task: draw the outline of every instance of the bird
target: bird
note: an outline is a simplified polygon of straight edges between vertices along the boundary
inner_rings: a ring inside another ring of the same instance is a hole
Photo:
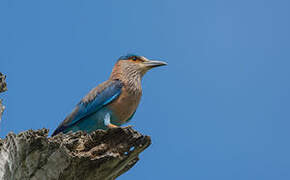
[[[165,61],[150,60],[143,56],[139,56],[134,54],[127,54],[119,58],[115,64],[108,80],[100,84],[94,88],[81,100],[67,117],[60,124],[52,134],[53,137],[61,132],[65,134],[69,132],[84,131],[90,133],[98,129],[106,130],[112,128],[116,128],[130,121],[134,115],[139,104],[142,94],[141,80],[145,73],[149,70],[156,67],[167,65]]]

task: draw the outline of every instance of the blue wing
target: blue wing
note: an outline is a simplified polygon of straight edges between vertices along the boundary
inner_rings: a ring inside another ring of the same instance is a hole
[[[88,93],[77,105],[71,114],[67,116],[65,120],[59,125],[52,135],[53,136],[59,133],[60,132],[64,131],[75,124],[80,121],[84,118],[96,112],[111,102],[118,97],[121,93],[122,88],[122,84],[120,80],[116,80],[112,81],[107,81],[101,84]]]

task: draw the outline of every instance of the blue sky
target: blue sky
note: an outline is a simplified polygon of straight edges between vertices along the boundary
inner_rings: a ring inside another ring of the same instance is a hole
[[[29,129],[48,128],[54,130],[79,100],[92,88],[108,78],[112,68],[118,57],[127,53],[135,53],[150,58],[168,61],[169,66],[154,69],[145,76],[143,82],[144,93],[139,107],[130,125],[134,125],[137,130],[152,137],[153,144],[141,155],[141,159],[135,167],[118,179],[124,180],[143,179],[185,179],[206,180],[211,179],[234,180],[271,180],[275,179],[284,180],[290,179],[290,145],[289,141],[290,113],[290,70],[290,0],[246,0],[242,1],[222,0],[149,0],[145,1],[127,0],[120,1],[66,0],[61,1],[57,0],[0,0],[0,72],[7,74],[8,92],[1,95],[7,108],[0,126],[0,137],[4,137],[10,130],[16,133]]]

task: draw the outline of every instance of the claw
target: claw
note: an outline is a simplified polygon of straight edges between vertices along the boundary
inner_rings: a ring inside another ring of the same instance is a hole
[[[106,126],[109,128],[117,128],[119,127],[113,124],[110,123]]]

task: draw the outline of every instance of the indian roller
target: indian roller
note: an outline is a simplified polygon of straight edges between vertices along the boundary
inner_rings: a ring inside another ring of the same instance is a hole
[[[90,91],[76,106],[73,110],[58,127],[53,133],[52,136],[53,136],[61,132],[66,134],[70,131],[75,132],[81,130],[90,133],[98,129],[102,129],[105,130],[109,128],[114,128],[128,122],[134,115],[140,101],[142,94],[141,80],[144,74],[149,70],[156,67],[167,65],[165,62],[160,61],[150,60],[142,56],[130,54],[129,55],[121,56],[115,64],[108,80],[102,83]]]

